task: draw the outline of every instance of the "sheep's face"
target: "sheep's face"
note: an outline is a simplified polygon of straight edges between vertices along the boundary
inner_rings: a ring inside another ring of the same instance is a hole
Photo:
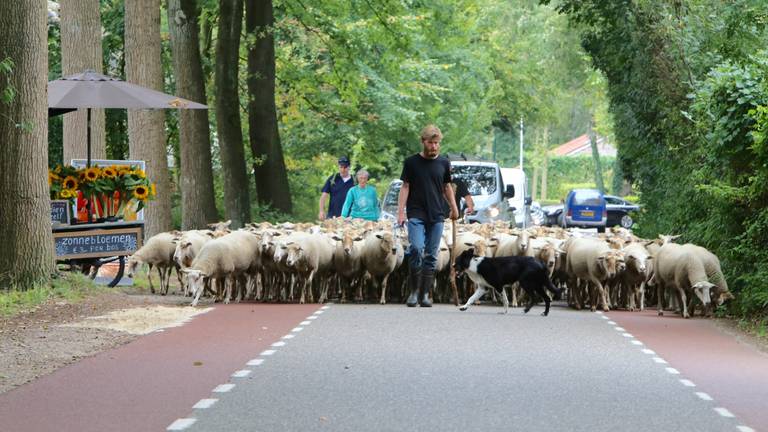
[[[125,271],[127,277],[132,278],[138,267],[141,263],[139,260],[132,256],[128,260]]]
[[[305,255],[305,251],[299,244],[295,243],[288,243],[286,252],[286,264],[291,267],[297,266],[303,259]]]
[[[192,242],[188,240],[182,240],[178,242],[176,249],[174,253],[173,259],[175,263],[182,267],[187,267],[191,266],[192,261],[194,257],[192,250]]]
[[[204,289],[205,280],[208,276],[199,270],[185,270],[184,273],[186,274],[188,287],[193,297],[196,296],[199,291]]]
[[[556,265],[557,253],[555,248],[551,245],[546,245],[541,248],[538,254],[538,258],[546,265],[548,272],[551,276],[554,270]]]
[[[639,274],[643,275],[647,274],[647,256],[638,255],[632,254],[626,255],[626,262],[627,268],[631,269]]]
[[[376,238],[380,239],[379,240],[379,244],[381,251],[384,255],[391,253],[392,255],[396,255],[397,251],[394,236],[390,233],[383,233],[381,234],[376,234]]]
[[[624,271],[626,267],[623,253],[615,250],[611,250],[604,253],[598,257],[598,264],[602,267],[608,278],[613,278],[618,273]]]
[[[717,287],[714,284],[707,282],[702,281],[694,284],[692,288],[694,293],[704,306],[711,304],[710,290]]]
[[[716,297],[715,304],[718,306],[722,305],[725,301],[730,300],[735,298],[732,293],[731,294],[728,290],[723,292],[719,292]]]
[[[525,254],[527,252],[529,245],[530,234],[526,231],[524,230],[519,233],[517,241],[519,250],[521,254]]]

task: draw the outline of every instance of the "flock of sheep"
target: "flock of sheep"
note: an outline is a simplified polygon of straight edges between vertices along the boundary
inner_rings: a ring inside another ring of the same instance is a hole
[[[194,306],[205,292],[226,303],[233,300],[324,302],[333,297],[345,303],[353,295],[355,301],[403,302],[407,294],[407,233],[388,222],[332,219],[318,224],[253,224],[238,230],[230,230],[227,221],[210,225],[210,229],[163,233],[153,236],[129,259],[127,269],[130,277],[142,263],[159,269],[161,293],[167,294],[171,272],[175,269],[185,295],[192,295]],[[710,314],[712,305],[716,306],[733,297],[729,291],[716,256],[704,248],[691,244],[675,244],[673,236],[662,236],[652,241],[637,238],[628,230],[616,228],[596,237],[578,230],[567,230],[557,227],[534,227],[523,230],[498,224],[459,224],[456,240],[456,255],[472,247],[477,255],[492,256],[526,255],[536,257],[546,264],[554,283],[566,288],[568,305],[575,308],[643,310],[646,304],[656,304],[661,315],[666,308],[677,311],[688,319],[699,302],[703,314]],[[439,302],[451,302],[450,274],[451,226],[448,220],[439,248],[433,299]],[[459,302],[464,301],[475,291],[469,280],[458,280]],[[511,286],[510,305],[516,307],[525,301],[522,290]],[[156,292],[150,276],[150,291]]]

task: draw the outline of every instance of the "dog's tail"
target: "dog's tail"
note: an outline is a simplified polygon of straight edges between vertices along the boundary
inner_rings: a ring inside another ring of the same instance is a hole
[[[560,300],[562,296],[562,292],[563,290],[556,287],[552,282],[548,275],[545,275],[546,287],[546,288],[554,294],[554,300]]]

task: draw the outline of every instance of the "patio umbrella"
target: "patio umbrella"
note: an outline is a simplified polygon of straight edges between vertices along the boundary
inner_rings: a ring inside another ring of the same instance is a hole
[[[117,78],[97,73],[92,70],[87,70],[81,73],[67,76],[48,83],[48,101],[49,113],[66,111],[82,108],[87,108],[87,166],[90,166],[91,156],[91,108],[155,109],[208,109],[205,105],[123,81]]]

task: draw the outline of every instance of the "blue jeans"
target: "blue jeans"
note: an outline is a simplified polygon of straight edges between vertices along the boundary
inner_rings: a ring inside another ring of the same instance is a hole
[[[410,218],[408,221],[408,235],[410,243],[409,254],[409,262],[411,270],[434,271],[436,267],[438,250],[443,230],[443,222],[431,223],[425,223],[422,219]]]

